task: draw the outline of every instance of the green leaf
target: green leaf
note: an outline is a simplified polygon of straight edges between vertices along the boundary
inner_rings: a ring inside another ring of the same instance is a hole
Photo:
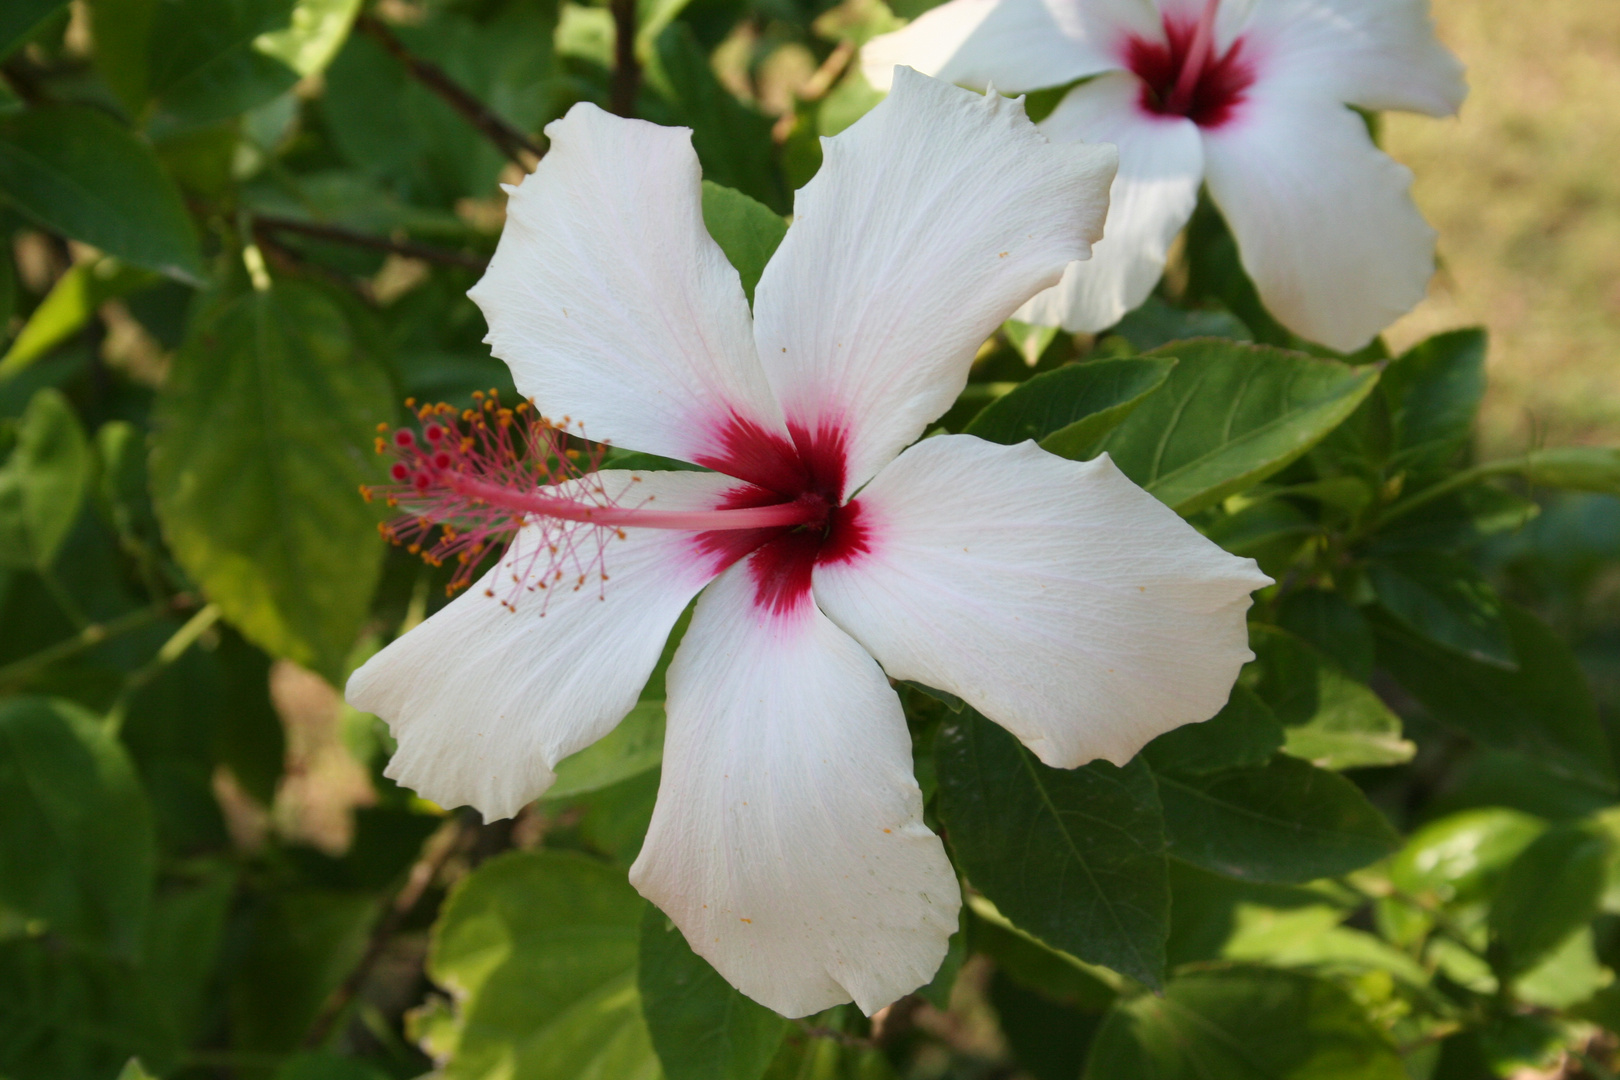
[[[66,5],[67,0],[9,0],[0,10],[0,58],[4,58],[20,45],[48,18]]]
[[[752,306],[755,289],[768,261],[786,234],[787,223],[779,214],[741,192],[704,180],[702,184],[702,207],[705,226],[739,274],[748,301]]]
[[[707,962],[692,951],[678,928],[653,905],[647,904],[641,923],[638,985],[643,1016],[667,1080],[761,1080],[789,1028],[788,1021],[734,989]]]
[[[1387,365],[1382,380],[1382,392],[1388,403],[1393,446],[1392,467],[1442,467],[1466,445],[1485,389],[1486,332],[1478,327],[1442,333],[1423,341]]]
[[[1379,932],[1394,944],[1409,948],[1422,942],[1435,926],[1435,909],[1472,927],[1483,923],[1485,903],[1496,888],[1505,870],[1547,827],[1542,819],[1504,807],[1481,807],[1447,815],[1418,828],[1388,864],[1388,881],[1399,894],[1378,901],[1375,910]]]
[[[294,0],[165,0],[154,8],[148,41],[147,93],[156,100],[156,120],[166,128],[193,127],[223,120],[258,106],[292,88],[300,74],[277,56],[278,52],[297,56],[300,35],[291,30]]]
[[[286,745],[282,722],[270,697],[270,658],[228,629],[222,635],[215,654],[223,682],[220,695],[221,710],[213,731],[213,752],[217,761],[228,768],[241,787],[266,807],[271,805],[284,768]]]
[[[346,39],[362,0],[298,0],[291,13],[290,22],[286,28],[262,34],[253,40],[253,48],[260,53],[280,61],[302,78],[321,72],[334,58]]]
[[[1157,777],[1170,853],[1199,867],[1236,878],[1258,882],[1297,883],[1345,873],[1370,864],[1397,848],[1400,838],[1355,785],[1339,776],[1283,754],[1264,766],[1236,769],[1200,776],[1162,774]]]
[[[1550,628],[1525,610],[1506,603],[1502,613],[1519,666],[1516,672],[1466,658],[1415,635],[1386,615],[1373,618],[1380,666],[1394,676],[1436,719],[1496,748],[1528,755],[1558,775],[1613,792],[1615,776],[1607,742],[1585,677],[1572,651]]]
[[[389,1080],[389,1074],[361,1059],[342,1056],[329,1050],[296,1054],[284,1061],[275,1071],[272,1080]]]
[[[34,310],[0,362],[0,380],[8,379],[75,335],[94,318],[103,303],[160,281],[152,272],[126,266],[114,258],[77,263],[57,280],[47,295]]]
[[[0,119],[0,193],[41,226],[88,244],[126,262],[188,281],[197,281],[203,273],[197,238],[177,189],[163,171],[151,149],[100,110],[82,106],[64,105],[29,109]]]
[[[1416,747],[1402,737],[1402,722],[1368,686],[1350,676],[1328,656],[1283,630],[1253,625],[1250,640],[1260,662],[1249,670],[1255,673],[1254,687],[1286,729],[1285,752],[1324,768],[1334,770],[1405,763],[1413,757]]]
[[[665,709],[662,701],[642,701],[605,737],[559,762],[556,770],[557,780],[546,793],[546,799],[560,800],[604,788],[657,767],[661,761],[665,728]]]
[[[354,968],[364,951],[368,932],[378,915],[378,897],[369,893],[328,890],[302,886],[272,892],[261,888],[250,894],[250,905],[234,929],[244,944],[226,969],[227,984],[225,990],[234,1049],[257,1054],[279,1054],[295,1049],[326,998]]]
[[[153,1074],[147,1071],[138,1058],[131,1058],[117,1076],[116,1080],[159,1080]]]
[[[961,869],[1007,918],[1051,946],[1089,962],[1106,965],[1153,987],[1161,983],[1169,918],[1169,899],[1162,819],[1151,773],[1139,759],[1122,769],[1100,762],[1067,771],[1040,764],[1011,734],[969,709],[946,720],[936,737],[935,750],[939,783],[939,810]]]
[[[1002,327],[1002,334],[1031,368],[1036,365],[1047,348],[1059,333],[1059,327],[1034,325],[1015,320],[1007,320]],[[876,1],[881,7],[881,0]]]
[[[1015,444],[1032,438],[1050,452],[1069,458],[1087,457],[1102,437],[1117,426],[1167,381],[1177,361],[1169,358],[1103,359],[1082,364],[1073,364],[1033,377],[987,406],[964,428],[964,432],[998,443]]]
[[[1141,306],[1126,314],[1109,334],[1124,338],[1136,352],[1143,353],[1160,348],[1173,342],[1199,338],[1216,337],[1242,341],[1252,340],[1252,335],[1240,319],[1223,309],[1183,309],[1174,307],[1156,296],[1150,296]]]
[[[56,934],[133,957],[138,956],[155,872],[155,845],[148,803],[125,751],[94,717],[69,704],[36,697],[14,697],[0,704],[0,922],[37,920]]]
[[[1500,967],[1511,976],[1524,973],[1543,960],[1596,915],[1606,884],[1613,842],[1605,830],[1589,821],[1553,827],[1527,846],[1505,870],[1492,901],[1489,924],[1500,954]]]
[[[36,392],[16,428],[15,448],[0,468],[0,567],[49,569],[77,519],[92,479],[94,463],[88,441],[71,405],[58,391],[48,388]]]
[[[1524,475],[1533,485],[1620,496],[1620,449],[1609,447],[1562,447],[1535,451],[1528,455]]]
[[[312,666],[335,682],[367,612],[384,551],[357,487],[372,476],[372,440],[376,424],[391,415],[389,382],[337,305],[310,286],[288,283],[243,296],[207,313],[177,356],[156,406],[156,432],[151,464],[156,509],[175,558],[242,632],[269,653]]]
[[[1382,606],[1408,630],[1464,656],[1488,664],[1510,668],[1515,664],[1510,636],[1502,617],[1502,602],[1495,589],[1468,560],[1444,551],[1419,550],[1376,556],[1367,563],[1368,578]]]
[[[775,168],[771,119],[737,99],[720,83],[709,64],[708,56],[689,25],[675,21],[660,34],[656,42],[655,62],[647,68],[648,79],[668,100],[677,121],[693,128],[692,143],[701,163],[704,176],[721,185],[737,190],[779,212],[787,208],[787,197]]]
[[[1279,626],[1332,658],[1354,678],[1366,683],[1373,673],[1376,646],[1372,631],[1365,617],[1340,594],[1313,589],[1301,589],[1286,593],[1278,603],[1276,617]]]
[[[1084,1075],[1087,1080],[1342,1080],[1407,1080],[1408,1075],[1396,1050],[1348,992],[1325,979],[1301,972],[1254,967],[1232,966],[1190,972],[1172,980],[1162,997],[1144,995],[1115,1006],[1095,1038]]]
[[[635,980],[644,903],[616,869],[581,856],[555,852],[506,854],[485,863],[455,890],[435,926],[428,961],[429,976],[454,995],[456,1015],[440,1046],[452,1054],[443,1071],[448,1080],[506,1076],[535,1080],[656,1080],[660,1070],[643,1017]]]
[[[1164,387],[1109,434],[1101,445],[1127,475],[1185,516],[1208,507],[1267,478],[1301,456],[1354,411],[1376,384],[1379,372],[1278,349],[1207,338],[1172,346],[1179,361]]]
[[[1186,724],[1157,737],[1143,749],[1143,756],[1156,772],[1202,774],[1239,766],[1258,766],[1267,763],[1284,742],[1284,731],[1270,707],[1242,684],[1234,686],[1228,703],[1212,718],[1201,723]]]

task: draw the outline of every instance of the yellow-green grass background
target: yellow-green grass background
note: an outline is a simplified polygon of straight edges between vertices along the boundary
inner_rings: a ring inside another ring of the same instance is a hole
[[[1401,348],[1439,329],[1481,323],[1491,331],[1490,385],[1481,430],[1481,452],[1494,457],[1537,443],[1620,443],[1620,0],[1431,0],[1439,35],[1466,63],[1471,91],[1458,120],[1389,114],[1384,131],[1385,148],[1416,171],[1414,197],[1439,234],[1441,269],[1424,304],[1390,330],[1391,345]]]

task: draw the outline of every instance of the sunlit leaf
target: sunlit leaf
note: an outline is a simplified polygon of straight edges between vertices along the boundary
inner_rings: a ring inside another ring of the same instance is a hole
[[[1071,364],[1036,376],[989,404],[964,428],[964,432],[994,442],[1011,444],[1033,439],[1050,452],[1069,458],[1091,457],[1098,442],[1165,384],[1177,362],[1171,358],[1102,359],[1082,364]]]
[[[71,405],[57,390],[47,388],[36,392],[15,430],[15,444],[8,458],[0,463],[0,567],[49,569],[77,519],[92,480],[94,462],[88,441]]]
[[[376,535],[373,511],[360,499],[358,486],[373,476],[371,443],[377,423],[391,414],[389,385],[381,368],[335,303],[309,286],[288,283],[241,297],[205,315],[178,356],[158,402],[157,431],[151,464],[157,511],[176,559],[243,633],[268,652],[317,668],[334,681],[363,621],[385,548]]]
[[[1164,386],[1108,435],[1101,445],[1127,475],[1183,515],[1194,513],[1267,478],[1298,458],[1353,412],[1378,381],[1378,371],[1276,349],[1213,339],[1178,343],[1160,351],[1180,360]]]
[[[739,274],[747,300],[752,304],[755,289],[768,261],[786,234],[787,223],[781,216],[743,193],[706,180],[701,184],[704,225]]]
[[[519,1076],[527,1080],[653,1080],[661,1074],[641,1011],[636,974],[644,902],[628,884],[622,871],[578,855],[546,852],[509,854],[484,864],[455,891],[435,927],[428,963],[431,978],[456,996],[453,1027],[439,1047],[452,1055],[443,1073],[449,1080]]]
[[[30,315],[0,362],[0,381],[9,378],[76,334],[94,318],[101,304],[162,280],[153,273],[124,265],[114,258],[77,263],[57,280],[51,290]]]
[[[1284,751],[1326,769],[1341,769],[1398,764],[1412,759],[1416,747],[1402,736],[1402,722],[1367,685],[1351,677],[1329,657],[1285,631],[1257,625],[1251,629],[1251,643],[1260,662],[1252,668],[1255,689],[1287,731]]]

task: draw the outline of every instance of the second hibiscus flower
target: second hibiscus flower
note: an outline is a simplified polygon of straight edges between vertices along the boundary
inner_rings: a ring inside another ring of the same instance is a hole
[[[1192,215],[1203,182],[1226,219],[1263,303],[1280,322],[1303,337],[1346,351],[1358,349],[1421,300],[1434,267],[1434,236],[1408,195],[1412,174],[1375,147],[1361,118],[1347,106],[1450,115],[1466,95],[1460,65],[1434,38],[1425,0],[951,0],[897,32],[872,40],[863,51],[863,69],[874,86],[887,88],[895,64],[909,65],[952,82],[1016,93],[1082,80],[1039,126],[1052,140],[1116,143],[1121,158],[1105,235],[1090,262],[1071,266],[1060,285],[1034,299],[1017,318],[1086,332],[1106,329],[1147,298],[1163,272],[1171,242]]]

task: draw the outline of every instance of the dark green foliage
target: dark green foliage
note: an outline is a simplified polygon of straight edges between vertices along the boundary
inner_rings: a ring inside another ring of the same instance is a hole
[[[373,440],[407,397],[473,408],[475,391],[516,397],[512,373],[488,352],[484,317],[466,295],[497,245],[504,197],[570,107],[625,107],[641,120],[687,127],[703,173],[701,217],[751,302],[822,146],[881,100],[848,50],[934,7],[933,1],[640,0],[635,6],[636,81],[616,69],[614,6],[549,0],[0,0],[0,763],[0,1078],[23,1080],[957,1080],[1456,1080],[1620,1073],[1620,794],[1609,742],[1620,704],[1620,449],[1552,444],[1480,461],[1472,444],[1489,347],[1482,330],[1449,330],[1391,357],[1381,340],[1346,358],[1292,335],[1265,311],[1218,211],[1205,199],[1152,298],[1096,336],[1009,321],[978,353],[961,396],[932,427],[1087,461],[1103,453],[1204,535],[1275,578],[1249,611],[1250,662],[1216,716],[1159,735],[1131,762],[1053,769],[959,698],[900,684],[926,825],[940,835],[963,887],[961,923],[933,980],[871,1019],[849,1004],[788,1021],[740,994],[627,881],[659,796],[669,670],[687,621],[678,624],[636,705],[611,734],[558,764],[556,785],[510,823],[424,802],[383,774],[396,745],[385,722],[343,706],[336,693],[355,666],[442,605],[448,574],[383,545],[358,487],[379,475]],[[611,468],[692,467],[613,447]],[[1029,107],[1046,116],[1070,87],[1038,88]]]

